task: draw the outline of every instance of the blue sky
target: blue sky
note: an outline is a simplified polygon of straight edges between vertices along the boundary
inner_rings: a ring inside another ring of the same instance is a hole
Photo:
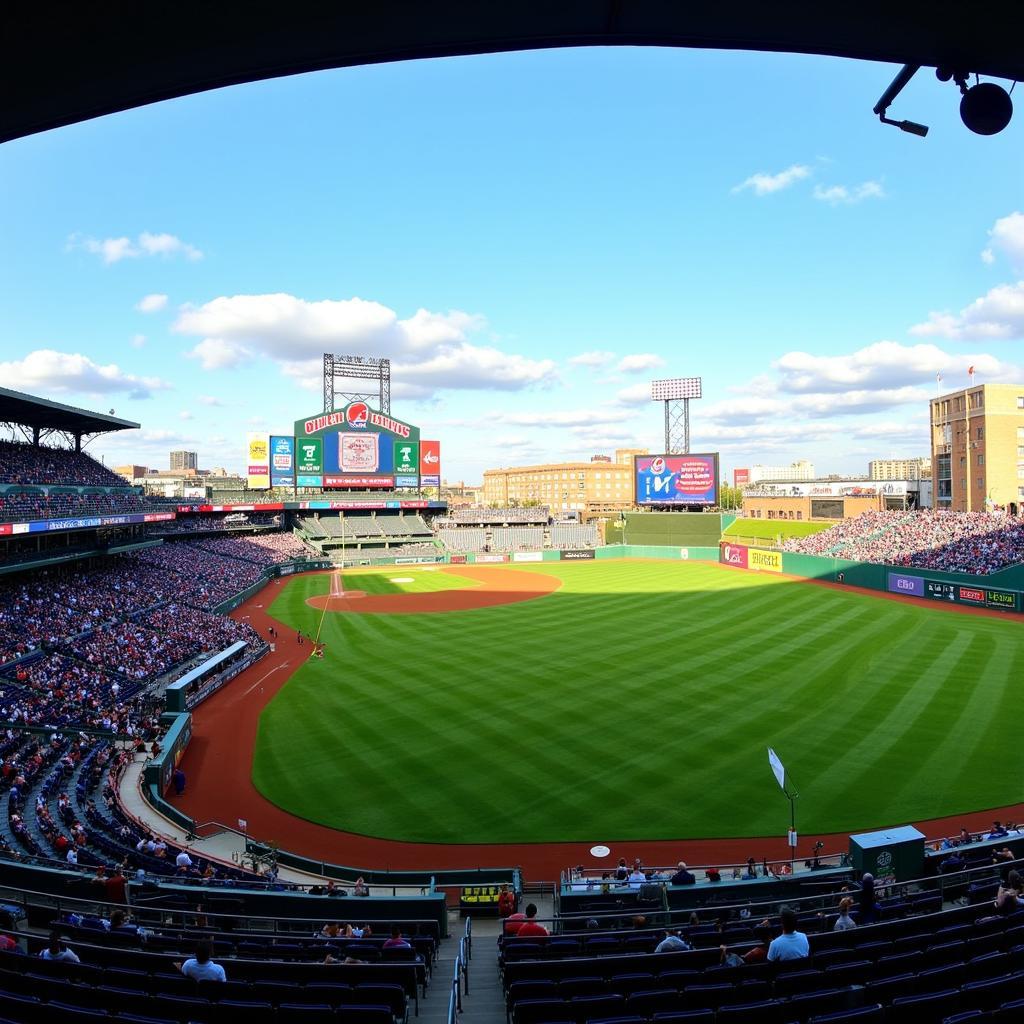
[[[144,427],[94,444],[109,464],[132,461],[164,469],[169,448],[196,448],[202,465],[242,468],[247,430],[281,431],[320,406],[319,362],[322,351],[389,356],[394,365],[393,411],[443,443],[445,477],[478,481],[485,468],[610,453],[617,446],[661,447],[661,412],[648,398],[651,377],[700,375],[706,396],[693,407],[693,448],[722,451],[723,468],[812,458],[819,472],[865,472],[869,458],[927,452],[927,403],[941,371],[944,388],[962,386],[973,363],[979,382],[1024,380],[1019,342],[1024,329],[1021,125],[990,139],[973,136],[959,123],[956,89],[921,71],[890,111],[932,126],[925,141],[880,125],[870,112],[895,68],[802,56],[623,48],[544,51],[346,69],[227,89],[135,110],[0,146],[0,379],[7,386],[128,417]]]

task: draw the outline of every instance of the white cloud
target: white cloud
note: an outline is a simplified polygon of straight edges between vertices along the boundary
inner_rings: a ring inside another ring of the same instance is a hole
[[[652,353],[634,353],[621,358],[616,368],[619,372],[634,373],[658,368],[665,365],[665,360],[659,355]]]
[[[799,181],[808,178],[812,173],[810,167],[800,164],[794,164],[786,169],[775,174],[769,174],[762,172],[755,173],[733,188],[732,193],[738,193],[750,188],[758,196],[768,195],[785,189]]]
[[[136,334],[131,338],[130,343],[133,348],[139,349],[144,347],[147,339],[144,334]]]
[[[997,251],[1007,256],[1016,268],[1024,265],[1024,214],[1014,210],[1013,213],[998,219],[989,231],[989,245],[981,254],[983,261],[990,264],[995,261]]]
[[[197,395],[197,401],[204,406],[213,407],[224,407],[224,402],[216,396],[206,395]]]
[[[982,340],[1015,339],[1024,337],[1024,280],[1011,284],[1002,284],[995,287],[956,314],[946,311],[930,312],[926,321],[912,326],[909,330],[910,335],[929,337],[940,337],[956,340]]]
[[[597,424],[620,424],[624,417],[628,418],[635,414],[625,414],[622,409],[607,408],[597,409],[558,410],[520,413],[497,413],[491,421],[518,426],[555,427],[573,427]]]
[[[99,365],[88,357],[80,354],[64,353],[49,349],[40,349],[30,353],[20,360],[0,363],[0,378],[5,386],[37,394],[68,393],[97,396],[125,392],[133,399],[149,399],[153,391],[170,388],[169,384],[157,377],[136,375],[124,372],[117,364]]]
[[[567,363],[572,366],[595,368],[599,368],[605,366],[615,358],[615,353],[607,351],[589,351],[570,358]]]
[[[886,194],[881,184],[876,181],[870,180],[854,186],[836,185],[828,186],[816,185],[813,192],[814,198],[832,205],[846,205],[855,204],[867,199],[885,198]]]
[[[126,236],[99,239],[75,233],[68,237],[66,248],[70,250],[80,249],[99,256],[105,264],[113,264],[124,260],[156,255],[167,257],[181,255],[190,260],[198,260],[203,258],[203,253],[196,247],[171,234],[143,232],[134,240]]]
[[[650,383],[640,383],[618,390],[616,397],[616,401],[626,405],[647,403],[652,401]]]
[[[156,293],[145,295],[134,307],[139,311],[145,313],[154,313],[162,310],[167,307],[169,297],[166,294]]]
[[[278,360],[284,373],[312,391],[319,389],[323,351],[352,351],[391,359],[395,396],[426,400],[442,389],[520,390],[557,381],[557,365],[550,359],[538,360],[471,343],[469,335],[485,326],[484,318],[458,310],[441,313],[421,309],[405,320],[381,303],[359,299],[307,301],[288,294],[222,296],[201,306],[182,309],[172,328],[179,333],[203,337],[190,353],[208,369],[232,367],[257,354]]]
[[[183,410],[179,412],[179,419],[186,421],[194,419],[194,414],[189,410]]]

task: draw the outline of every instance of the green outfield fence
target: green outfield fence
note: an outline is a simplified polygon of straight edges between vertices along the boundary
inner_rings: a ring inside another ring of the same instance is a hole
[[[720,562],[734,564],[735,552],[740,549],[745,568],[749,552],[771,553],[774,558],[782,557],[779,571],[786,575],[858,587],[899,596],[928,598],[973,607],[986,607],[1009,611],[1024,612],[1024,564],[1020,564],[986,575],[979,575],[942,571],[916,567],[868,563],[831,557],[809,555],[741,544],[723,540],[719,552]],[[726,553],[728,548],[734,553],[731,559]]]

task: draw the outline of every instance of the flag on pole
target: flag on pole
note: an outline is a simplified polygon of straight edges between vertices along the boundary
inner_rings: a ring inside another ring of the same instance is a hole
[[[936,379],[937,384],[941,383],[943,378],[942,377],[941,372],[937,371],[935,380]]]
[[[971,383],[973,385],[975,373],[975,367],[972,365],[968,367],[968,372]]]
[[[785,791],[785,769],[781,761],[773,749],[769,747],[768,752],[769,763],[780,787]]]

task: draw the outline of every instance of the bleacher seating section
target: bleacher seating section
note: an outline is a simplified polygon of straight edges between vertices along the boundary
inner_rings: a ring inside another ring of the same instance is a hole
[[[492,549],[498,551],[531,551],[541,549],[544,545],[544,527],[519,526],[517,527],[497,527],[493,529],[491,545]]]
[[[597,546],[599,542],[598,530],[596,523],[576,524],[556,524],[551,525],[550,532],[551,547],[559,549],[577,549]]]
[[[715,925],[691,931],[689,938],[697,945],[692,951],[653,953],[661,933],[650,930],[567,934],[523,940],[511,937],[500,940],[499,955],[508,1009],[513,1024],[548,1024],[615,1019],[619,1023],[705,1021],[709,1024],[787,1024],[791,1022],[876,1021],[936,1024],[961,1011],[995,1012],[988,1020],[1024,1020],[1024,910],[1010,916],[993,916],[991,908],[974,905],[937,912],[938,895],[923,893],[887,908],[882,923],[839,932],[829,930],[835,918],[814,913],[803,915],[799,928],[808,933],[812,955],[804,960],[722,966],[719,945],[741,954],[753,947],[751,928],[742,922],[731,923],[724,936]]]

